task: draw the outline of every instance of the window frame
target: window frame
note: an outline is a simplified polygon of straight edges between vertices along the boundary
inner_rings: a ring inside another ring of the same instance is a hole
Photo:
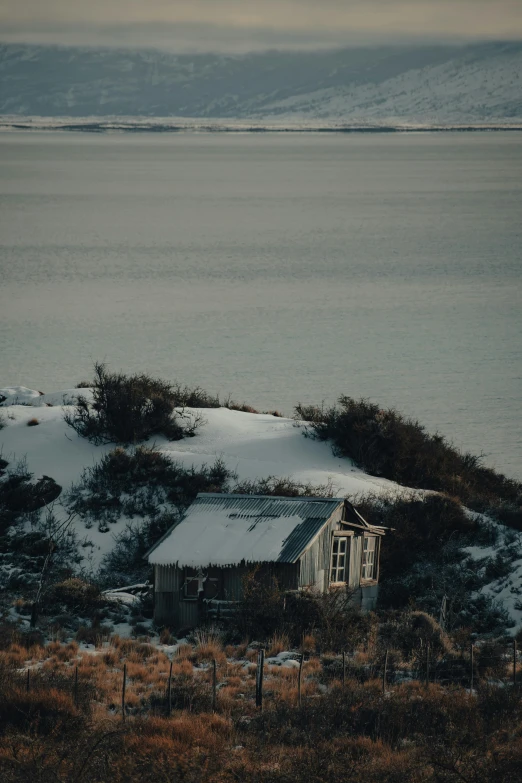
[[[329,576],[328,583],[330,587],[339,587],[348,585],[350,558],[350,543],[353,533],[348,531],[340,530],[333,533],[330,551]],[[344,562],[343,566],[339,566],[339,558],[344,556]],[[341,571],[344,579],[340,581],[337,577]],[[344,542],[344,551],[340,551],[341,542]],[[334,567],[334,557],[337,558],[335,563]],[[333,579],[334,571],[336,579]]]
[[[379,571],[380,549],[380,536],[373,534],[364,534],[362,543],[361,562],[361,573],[360,582],[366,584],[378,582]],[[366,549],[365,546],[366,541],[369,541],[374,540],[374,545],[373,549]],[[370,564],[366,561],[366,555],[369,553],[373,553],[373,560]],[[367,576],[365,575],[368,565],[372,565],[372,576]]]

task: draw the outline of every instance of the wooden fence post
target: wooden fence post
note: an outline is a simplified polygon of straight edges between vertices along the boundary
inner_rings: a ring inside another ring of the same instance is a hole
[[[78,667],[77,664],[75,668],[74,687],[74,702],[76,707],[78,707]]]
[[[470,678],[470,694],[474,693],[473,692],[474,682],[474,645],[475,644],[471,643],[470,656],[471,671]]]
[[[302,704],[302,674],[304,658],[304,654],[301,654],[299,667],[298,674],[298,707],[300,708]]]
[[[212,711],[214,712],[216,711],[217,695],[217,665],[215,659],[213,659],[212,664],[213,664],[212,675]]]
[[[260,649],[258,653],[256,676],[256,705],[261,711],[263,707],[263,679],[264,659],[265,653],[264,649]]]
[[[127,667],[126,663],[124,663],[123,674],[122,697],[122,721],[125,722],[125,703],[126,685],[126,681]]]
[[[172,674],[173,662],[171,659],[170,663],[170,667],[168,681],[167,705],[167,711],[169,718],[172,710]]]
[[[382,684],[383,694],[385,693],[386,689],[387,672],[388,656],[388,649],[386,649],[385,654],[383,670]]]
[[[343,690],[345,689],[346,679],[346,654],[344,650],[342,653],[342,686]]]

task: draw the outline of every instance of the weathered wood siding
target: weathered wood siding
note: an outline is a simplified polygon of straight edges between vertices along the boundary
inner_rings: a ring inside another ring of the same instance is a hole
[[[201,619],[201,606],[197,600],[187,600],[182,593],[184,575],[182,569],[175,566],[155,566],[154,595],[154,618],[157,623],[169,625],[173,628],[196,626]],[[243,566],[219,568],[222,586],[216,598],[228,601],[236,601],[241,599],[243,592],[243,580],[255,566]],[[259,579],[274,577],[282,589],[289,590],[298,590],[298,582],[299,564],[286,564],[275,563],[261,565],[257,572]]]
[[[182,570],[174,566],[161,566],[155,565],[154,618],[156,622],[178,628],[196,626],[198,619],[198,606],[197,601],[191,601],[181,600]]]
[[[342,507],[340,507],[330,519],[320,534],[300,558],[299,583],[299,588],[310,587],[322,592],[328,590],[332,540],[333,531],[341,529]]]
[[[355,588],[359,586],[361,577],[362,558],[363,540],[363,535],[355,535],[351,538],[350,547],[349,569],[348,586]]]

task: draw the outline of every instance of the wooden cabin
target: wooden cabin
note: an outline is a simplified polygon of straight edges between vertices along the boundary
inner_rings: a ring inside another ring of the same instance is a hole
[[[344,499],[299,497],[295,498],[230,494],[200,493],[179,522],[171,528],[147,554],[148,561],[154,568],[154,621],[176,628],[195,626],[210,613],[229,610],[241,598],[244,577],[255,568],[259,578],[270,573],[282,588],[293,591],[308,589],[324,592],[337,587],[348,587],[354,589],[354,598],[364,611],[373,609],[377,599],[380,548],[384,529],[368,524],[353,506]]]

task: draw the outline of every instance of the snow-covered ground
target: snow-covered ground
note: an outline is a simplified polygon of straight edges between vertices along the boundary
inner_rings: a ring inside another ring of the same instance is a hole
[[[229,469],[236,473],[239,480],[264,478],[268,476],[289,477],[303,483],[324,484],[331,482],[337,497],[404,490],[392,482],[371,476],[358,469],[349,459],[334,457],[328,444],[303,437],[303,428],[291,419],[242,412],[220,408],[193,410],[204,417],[205,422],[195,437],[173,442],[161,438],[147,443],[187,467],[213,463],[220,456]],[[26,460],[28,470],[38,479],[43,475],[53,478],[65,491],[80,479],[83,469],[94,465],[113,448],[115,444],[95,446],[79,436],[64,422],[64,412],[73,410],[71,403],[79,394],[90,399],[91,391],[87,389],[72,389],[45,394],[22,387],[6,387],[0,390],[0,412],[7,426],[0,430],[0,453],[11,465],[22,458]],[[114,537],[129,521],[123,518],[111,527],[110,532],[100,532],[95,525],[87,530],[79,520],[77,531],[81,539],[86,539],[94,544],[92,555],[95,564],[114,545]],[[27,426],[29,421],[36,418],[38,426]]]
[[[219,456],[240,480],[265,478],[269,476],[289,477],[300,482],[321,485],[331,483],[337,497],[409,491],[393,482],[366,474],[355,466],[350,459],[335,457],[329,445],[303,436],[303,425],[291,419],[264,414],[253,414],[220,408],[216,409],[192,409],[188,413],[203,415],[204,423],[195,437],[173,442],[161,438],[147,443],[187,467],[209,465]],[[66,490],[80,479],[83,470],[96,464],[102,456],[114,448],[114,444],[95,446],[79,436],[64,422],[64,413],[71,411],[76,397],[81,394],[89,399],[92,393],[89,389],[71,389],[45,394],[23,387],[7,387],[0,390],[0,414],[6,425],[0,431],[0,455],[11,464],[23,458],[36,479],[44,475],[51,477]],[[509,632],[514,633],[522,626],[522,555],[518,560],[512,552],[522,552],[520,537],[513,531],[498,525],[498,542],[492,547],[469,547],[466,553],[482,568],[487,559],[511,550],[511,569],[508,576],[493,580],[479,591],[498,601],[508,612],[515,625]],[[95,525],[87,529],[81,520],[76,521],[79,538],[92,542],[91,557],[94,566],[113,547],[115,537],[129,521],[122,517],[108,532],[101,532]],[[28,426],[29,419],[38,419],[38,426]]]

